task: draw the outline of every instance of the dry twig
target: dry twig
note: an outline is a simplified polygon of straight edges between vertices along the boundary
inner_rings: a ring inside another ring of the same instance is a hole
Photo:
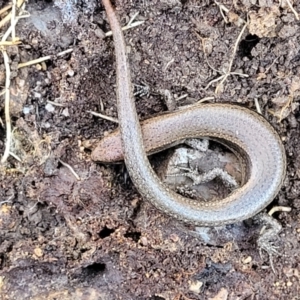
[[[43,57],[33,60],[23,63],[18,64],[18,68],[21,68],[36,64],[49,60],[53,58],[53,54],[51,57],[50,55],[48,56]],[[68,53],[70,53],[74,50],[71,48],[64,51],[60,52],[55,56],[61,56]]]
[[[67,167],[78,181],[82,180],[81,179],[79,176],[70,165],[60,160],[59,161],[63,166]]]
[[[7,22],[11,20],[13,11],[11,12],[3,18],[0,22],[0,28],[4,26]],[[12,8],[15,1],[16,0],[13,0],[13,4],[11,4],[4,8],[1,11],[0,10],[1,14],[11,8]],[[20,8],[23,4],[26,1],[24,0],[18,0],[16,4],[17,8]]]
[[[12,5],[11,20],[12,34],[11,32],[12,41],[15,41],[16,37],[15,26],[16,10],[16,6],[17,6],[16,0],[12,0]]]
[[[6,6],[0,10],[0,15],[1,15],[11,8],[12,6],[12,4],[10,4]]]
[[[222,4],[215,0],[214,3],[215,1],[215,3],[219,8],[221,14],[225,22],[225,23],[229,23],[229,22],[225,15],[224,16],[224,12],[227,13],[229,12],[229,9]]]
[[[215,90],[215,93],[218,94],[223,85],[223,84],[230,75],[236,75],[244,77],[249,77],[247,76],[249,75],[236,72],[231,72],[232,67],[233,63],[236,53],[239,42],[247,26],[247,22],[243,27],[235,43],[231,59],[227,70],[226,73],[225,73],[219,77],[209,82],[207,86],[204,89],[206,90],[212,83],[220,81]],[[219,72],[221,72],[215,69],[213,69]]]
[[[123,31],[128,30],[128,29],[136,27],[144,23],[144,21],[137,21],[133,23],[134,19],[136,18],[139,13],[136,13],[130,20],[127,25],[126,25],[123,27],[122,28]],[[105,33],[105,37],[112,36],[112,31],[109,31]]]
[[[296,19],[299,20],[300,20],[299,15],[293,7],[289,0],[285,0],[293,13],[294,14]]]
[[[65,107],[67,105],[59,103],[53,101],[47,100],[47,103],[51,104],[55,106],[61,107]]]
[[[230,61],[228,69],[226,73],[222,76],[221,76],[222,78],[220,82],[216,88],[215,92],[217,95],[220,89],[223,85],[223,84],[228,77],[229,75],[233,74],[231,71],[233,63],[236,53],[238,45],[243,34],[248,24],[246,23],[243,27],[235,43],[232,55],[231,61]],[[239,74],[240,75],[248,77],[248,75],[244,74]],[[238,73],[235,73],[236,76]]]
[[[291,211],[291,207],[280,206],[276,206],[274,207],[267,213],[271,216],[276,212],[289,212]]]
[[[6,137],[5,150],[3,155],[1,159],[1,163],[4,163],[7,159],[9,155],[11,140],[11,122],[9,109],[10,99],[10,72],[9,59],[6,51],[3,47],[1,50],[4,60],[4,63],[6,72],[5,91],[5,113],[6,133]]]
[[[101,118],[115,123],[119,123],[118,120],[118,119],[108,116],[107,116],[103,114],[91,111],[86,111],[89,113],[93,115]]]
[[[14,153],[10,151],[9,154],[10,155],[20,162],[22,162],[21,158],[20,158]]]
[[[21,44],[21,41],[20,41],[16,39],[15,41],[1,41],[0,43],[0,47],[3,46],[9,46]]]
[[[271,216],[276,212],[289,212],[291,211],[291,207],[279,206],[274,206],[268,213],[269,216]],[[260,232],[260,234],[261,236],[266,229],[266,226],[264,225],[261,229]]]
[[[5,148],[4,153],[1,159],[1,163],[5,162],[10,154],[10,149],[12,137],[11,130],[11,123],[9,107],[10,107],[10,86],[11,82],[10,77],[10,73],[9,58],[6,50],[3,45],[0,49],[3,55],[6,74],[5,87],[5,113],[6,133],[6,137]],[[9,15],[11,19],[11,24],[10,26],[1,39],[1,43],[5,43],[9,35],[12,34],[12,42],[19,41],[15,36],[15,27],[20,18],[15,16],[16,10],[16,6],[19,8],[23,8],[20,13],[21,15],[25,6],[24,2],[25,0],[13,0],[12,11]]]
[[[256,107],[256,111],[260,114],[262,114],[261,108],[257,98],[254,98],[255,105]]]

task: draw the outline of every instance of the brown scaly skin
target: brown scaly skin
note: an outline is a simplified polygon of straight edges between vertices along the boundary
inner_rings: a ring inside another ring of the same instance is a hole
[[[286,155],[279,136],[270,124],[260,115],[250,110],[239,106],[226,104],[208,104],[190,108],[177,112],[146,121],[149,126],[156,128],[155,135],[159,136],[160,142],[153,142],[153,132],[143,137],[141,128],[136,111],[132,88],[129,65],[127,59],[124,37],[118,20],[109,0],[102,0],[105,7],[114,38],[117,72],[117,102],[118,114],[124,159],[130,176],[135,186],[143,197],[159,209],[167,214],[187,223],[205,226],[214,226],[233,223],[252,217],[264,208],[272,201],[279,191],[285,176],[286,168]],[[150,166],[144,147],[150,140],[150,148],[164,148],[172,145],[177,141],[187,138],[210,137],[228,146],[244,158],[247,163],[247,182],[240,188],[234,191],[224,199],[206,203],[182,197],[164,186]],[[97,156],[94,151],[93,158]]]

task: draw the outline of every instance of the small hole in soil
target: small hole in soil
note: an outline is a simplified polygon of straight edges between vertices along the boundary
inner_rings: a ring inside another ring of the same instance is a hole
[[[9,262],[8,257],[8,253],[10,253],[12,251],[13,247],[11,244],[6,250],[4,255],[4,253],[1,253],[0,258],[0,270],[1,270],[5,267],[7,267]]]
[[[154,169],[158,174],[162,174],[164,182],[172,189],[181,195],[185,197],[202,201],[212,201],[218,199],[224,199],[230,194],[232,190],[241,186],[248,180],[247,174],[243,174],[244,168],[240,165],[246,161],[233,153],[231,149],[217,142],[206,140],[196,139],[191,143],[191,147],[179,147],[175,149],[170,149],[169,153],[165,160],[156,165]],[[192,148],[201,146],[204,151],[198,151]],[[242,157],[248,157],[241,148]],[[205,175],[208,180],[203,180]]]
[[[104,272],[106,268],[106,265],[102,263],[95,263],[93,264],[88,266],[84,269],[87,271],[88,275],[96,276],[97,275]]]
[[[115,231],[114,229],[110,229],[105,226],[99,233],[99,237],[102,239],[109,236]]]
[[[129,232],[125,234],[124,237],[127,238],[131,238],[133,241],[138,242],[141,236],[141,233],[139,232]]]
[[[296,112],[295,113],[295,118],[298,120],[296,121],[300,121],[300,112],[298,111]],[[300,53],[299,55],[299,61],[300,59]]]
[[[0,257],[0,270],[2,270],[4,266],[5,260],[4,254],[1,254]]]
[[[92,150],[90,149],[84,148],[84,151],[85,153],[90,155],[92,152]]]
[[[245,39],[240,42],[239,52],[242,57],[246,56],[247,57],[250,59],[252,59],[252,57],[251,52],[253,48],[257,45],[260,40],[260,38],[256,35],[255,35],[250,34],[246,36]]]

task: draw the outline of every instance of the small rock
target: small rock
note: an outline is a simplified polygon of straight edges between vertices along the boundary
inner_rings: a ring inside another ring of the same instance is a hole
[[[31,41],[32,46],[33,45],[37,45],[38,43],[38,39],[37,38],[33,38]]]
[[[40,93],[36,92],[33,93],[35,94],[33,94],[36,99],[40,99],[42,96]]]
[[[62,115],[66,116],[67,117],[71,116],[69,114],[68,108],[66,108],[62,111]]]
[[[145,246],[149,245],[148,244],[148,241],[146,237],[141,237],[140,239],[140,243]]]
[[[24,106],[23,111],[24,114],[29,114],[31,110],[32,111],[33,110],[33,106],[31,105],[29,106]]]
[[[70,69],[67,71],[67,74],[71,77],[73,77],[75,73],[74,70]]]
[[[224,288],[222,288],[215,297],[211,298],[208,299],[210,300],[227,300],[228,296],[228,291]]]
[[[43,256],[43,252],[41,248],[35,248],[34,250],[34,254],[38,257],[42,257]]]
[[[45,107],[45,109],[49,112],[54,112],[55,110],[54,106],[50,103],[48,103]]]
[[[250,256],[246,257],[246,258],[242,260],[243,264],[247,264],[251,262],[252,261],[252,257]]]
[[[202,286],[203,284],[203,282],[199,281],[195,280],[197,281],[190,282],[189,290],[195,293],[199,294]]]
[[[103,39],[105,38],[105,34],[103,30],[99,28],[97,28],[94,32],[97,37]]]

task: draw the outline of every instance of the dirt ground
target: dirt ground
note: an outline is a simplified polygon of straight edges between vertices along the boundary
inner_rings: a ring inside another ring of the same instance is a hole
[[[161,213],[142,199],[130,181],[123,165],[111,165],[97,164],[91,160],[91,150],[96,141],[118,127],[115,123],[92,115],[89,111],[99,112],[111,117],[117,117],[115,93],[115,62],[112,38],[104,34],[110,30],[101,1],[69,0],[30,0],[25,8],[31,17],[19,20],[15,34],[23,42],[19,45],[6,47],[11,71],[11,89],[10,110],[13,140],[11,151],[17,158],[10,155],[6,163],[1,165],[0,216],[0,299],[132,299],[136,300],[239,299],[300,299],[300,217],[300,145],[299,141],[300,57],[300,30],[296,12],[300,12],[300,1],[290,0],[294,13],[286,1],[268,0],[224,0],[217,5],[213,0],[116,0],[114,4],[123,26],[127,24],[136,12],[140,14],[134,19],[145,23],[126,31],[125,35],[134,84],[147,85],[150,89],[147,95],[136,96],[138,114],[142,120],[167,110],[161,91],[166,89],[176,98],[183,96],[179,104],[193,103],[207,97],[209,102],[228,102],[242,104],[254,110],[259,106],[263,114],[278,131],[284,143],[288,159],[287,176],[279,195],[267,209],[277,205],[291,207],[291,212],[280,212],[273,216],[284,226],[276,243],[279,255],[272,257],[275,271],[271,269],[269,257],[264,251],[261,258],[256,243],[261,226],[250,220],[241,223],[214,229],[205,229],[183,224]],[[6,137],[4,99],[0,105],[0,154],[4,153]],[[49,55],[53,55],[50,60],[28,67],[18,68],[18,64]],[[5,87],[5,66],[1,57],[0,78],[1,87]],[[165,156],[157,153],[151,161],[159,165]],[[233,71],[222,84],[214,79]],[[1,9],[12,1],[0,1]],[[73,51],[60,56],[56,54],[69,49]],[[75,177],[66,164],[72,167],[80,180]],[[7,30],[9,24],[1,28],[2,34]],[[239,38],[245,23],[248,19],[245,30]],[[220,14],[221,3],[226,9]]]

